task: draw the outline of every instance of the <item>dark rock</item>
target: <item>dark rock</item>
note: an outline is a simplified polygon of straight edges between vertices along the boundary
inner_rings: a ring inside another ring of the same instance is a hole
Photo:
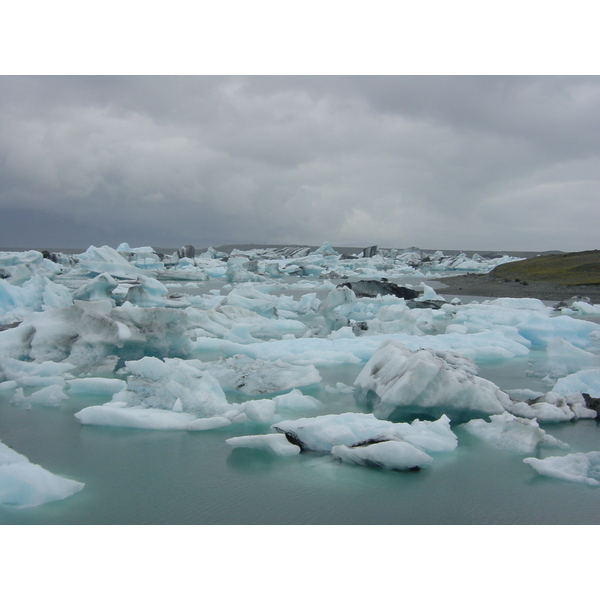
[[[355,282],[344,282],[337,287],[347,287],[353,291],[358,298],[365,297],[375,298],[378,295],[391,295],[408,300],[418,298],[419,292],[409,288],[384,280],[380,281],[374,280],[362,280]]]

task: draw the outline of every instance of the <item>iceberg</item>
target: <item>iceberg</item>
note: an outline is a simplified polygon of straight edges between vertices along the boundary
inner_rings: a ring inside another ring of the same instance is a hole
[[[568,445],[561,442],[548,434],[540,427],[535,419],[520,418],[506,412],[498,415],[492,415],[489,422],[482,419],[475,419],[461,425],[468,432],[491,443],[496,446],[520,454],[529,454],[535,451],[539,445],[553,446],[561,448],[568,448]]]
[[[600,485],[600,452],[595,451],[586,453],[574,453],[563,456],[555,456],[542,459],[531,457],[523,459],[523,462],[530,465],[534,469],[541,475],[552,477],[578,483],[585,483],[592,486],[596,486]]]
[[[276,423],[271,426],[274,431],[285,434],[290,441],[305,450],[329,454],[334,446],[353,446],[390,440],[403,441],[412,445],[425,452],[452,452],[457,446],[457,438],[450,428],[450,420],[444,415],[436,421],[425,421],[415,420],[411,423],[395,423],[378,419],[373,414],[355,413],[344,413],[338,415],[332,414],[294,420],[287,420]]]
[[[11,505],[22,507],[32,507],[51,502],[62,500],[82,490],[85,484],[56,475],[46,470],[39,465],[31,463],[28,458],[5,445],[0,440],[0,504]]]
[[[84,371],[102,369],[107,360],[129,359],[140,358],[147,355],[156,356],[185,356],[189,353],[192,334],[185,314],[176,309],[165,308],[113,307],[109,300],[89,302],[75,300],[73,306],[57,309],[49,309],[41,313],[32,313],[17,327],[0,333],[0,356],[10,356],[38,362],[68,362]]]
[[[365,366],[354,382],[358,399],[367,405],[372,405],[373,414],[382,420],[395,415],[417,413],[436,418],[443,414],[449,414],[458,419],[474,414],[490,415],[502,413],[511,402],[508,395],[491,382],[476,375],[478,369],[471,360],[452,352],[423,349],[413,352],[404,344],[389,340],[382,344]]]
[[[557,380],[552,390],[556,394],[565,396],[569,394],[579,392],[588,394],[595,398],[600,398],[600,368],[589,368],[580,370]]]
[[[0,324],[8,324],[21,321],[32,312],[40,312],[49,308],[63,308],[73,304],[73,300],[69,291],[65,286],[54,282],[42,275],[34,275],[20,285],[14,285],[5,279],[0,279]]]

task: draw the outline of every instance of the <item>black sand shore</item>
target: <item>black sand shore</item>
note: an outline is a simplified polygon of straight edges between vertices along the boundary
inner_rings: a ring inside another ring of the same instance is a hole
[[[507,281],[503,278],[497,277],[487,274],[467,274],[467,275],[442,278],[435,280],[447,287],[436,286],[436,291],[446,297],[453,295],[482,296],[494,297],[535,298],[546,301],[560,301],[567,300],[575,296],[587,297],[593,305],[600,303],[600,284],[571,286],[542,282],[531,281],[527,282]]]

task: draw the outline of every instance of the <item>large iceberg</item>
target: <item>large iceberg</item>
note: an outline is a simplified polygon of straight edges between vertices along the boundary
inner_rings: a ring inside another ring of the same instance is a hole
[[[188,354],[192,335],[185,314],[175,309],[164,308],[114,307],[108,299],[94,302],[75,301],[73,306],[47,310],[41,313],[32,313],[17,327],[0,333],[0,355],[39,362],[50,361],[60,362],[65,361],[77,366],[82,371],[93,371],[110,362],[112,370],[118,360],[141,358],[146,355],[157,356],[184,356]]]
[[[354,382],[358,396],[366,405],[372,405],[373,415],[382,419],[416,413],[436,417],[446,413],[460,419],[473,414],[486,415],[502,413],[510,403],[510,397],[493,383],[476,375],[478,369],[471,360],[452,352],[423,349],[413,352],[404,344],[388,340],[374,353]]]
[[[130,414],[134,415],[133,420],[147,418],[143,415],[155,415],[155,421],[162,415],[157,409],[169,413],[166,417],[168,423],[186,423],[192,420],[181,416],[181,413],[190,413],[195,418],[201,418],[219,416],[227,412],[230,408],[221,386],[210,374],[197,368],[199,361],[187,361],[173,358],[162,360],[150,356],[134,361],[126,361],[125,366],[127,373],[127,386],[114,394],[110,403],[100,406],[87,407],[75,415],[82,423],[89,424],[102,418],[102,424],[108,424],[112,416],[119,415],[118,420],[119,424]],[[131,412],[129,408],[156,409],[149,413]]]

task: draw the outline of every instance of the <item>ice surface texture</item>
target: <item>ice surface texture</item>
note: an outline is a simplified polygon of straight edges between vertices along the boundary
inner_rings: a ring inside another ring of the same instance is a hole
[[[365,403],[371,400],[374,415],[382,419],[388,418],[400,409],[404,411],[421,412],[435,418],[446,412],[458,415],[476,413],[489,415],[503,412],[510,401],[508,395],[491,382],[476,376],[477,369],[472,361],[455,353],[446,351],[424,350],[413,352],[404,344],[390,340],[382,344],[365,366],[354,383],[358,393]]]
[[[600,486],[600,452],[594,451],[586,453],[575,453],[564,456],[557,456],[540,459],[532,457],[524,459],[523,462],[530,465],[533,468],[541,475],[552,477],[578,483],[585,483],[592,486]]]
[[[468,431],[508,450],[527,454],[553,442],[537,424],[596,417],[582,393],[600,398],[600,326],[593,321],[600,307],[579,300],[557,312],[537,299],[501,299],[465,304],[448,302],[426,283],[408,283],[418,297],[407,301],[388,292],[406,276],[448,275],[459,272],[485,272],[514,258],[432,254],[416,249],[370,251],[352,256],[341,255],[326,242],[313,252],[308,248],[234,250],[228,255],[211,249],[196,257],[192,248],[166,256],[149,247],[93,247],[73,257],[58,256],[53,263],[38,252],[0,253],[0,392],[2,399],[20,406],[57,406],[77,397],[100,403],[81,409],[75,416],[84,425],[201,431],[228,426],[274,427],[273,433],[229,438],[231,447],[250,447],[289,457],[303,450],[320,452],[344,462],[395,470],[428,466],[436,452],[454,451],[457,441],[449,423],[469,420]],[[509,394],[478,374],[481,367],[524,358],[534,353],[542,358],[535,366],[537,379],[544,377],[543,392]],[[321,383],[328,368],[357,367],[347,381]],[[376,290],[363,297],[339,283],[358,282],[356,289]],[[349,412],[356,401],[372,414]],[[437,421],[413,419],[420,415]]]
[[[461,426],[472,434],[485,440],[501,448],[520,454],[532,454],[539,445],[553,446],[561,448],[569,447],[540,428],[536,420],[517,417],[506,412],[499,415],[492,415],[489,422],[482,419],[474,419]]]
[[[0,441],[0,504],[14,505],[20,507],[32,507],[49,502],[62,500],[83,489],[84,484],[54,474],[44,469],[39,465],[33,464],[24,456],[11,449]]]

